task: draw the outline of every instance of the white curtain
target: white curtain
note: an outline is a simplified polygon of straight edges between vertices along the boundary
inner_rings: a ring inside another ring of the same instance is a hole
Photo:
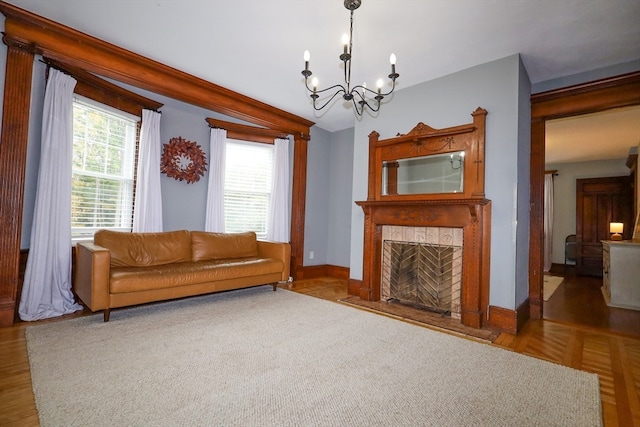
[[[161,232],[163,229],[161,183],[160,174],[161,152],[160,123],[161,113],[144,109],[142,113],[142,123],[141,127],[137,171],[136,189],[133,220],[133,232]]]
[[[206,208],[205,231],[212,232],[225,232],[224,207],[224,196],[226,153],[226,138],[227,132],[223,129],[211,128],[210,133],[209,175],[208,182],[207,203]]]
[[[77,80],[54,69],[50,69],[45,92],[42,131],[41,152],[34,212],[29,252],[19,309],[19,315],[22,320],[29,321],[59,316],[81,310],[82,306],[75,303],[71,288],[71,206],[73,127],[73,91]]]
[[[273,165],[274,169],[273,174],[271,200],[268,214],[267,231],[267,240],[283,242],[289,242],[290,230],[290,222],[289,193],[290,173],[289,150],[289,139],[283,139],[277,138],[275,142],[274,161]]]
[[[554,187],[553,174],[550,173],[545,174],[544,197],[544,261],[543,272],[549,272],[552,264],[552,254],[553,240],[552,236],[553,228],[553,209]]]

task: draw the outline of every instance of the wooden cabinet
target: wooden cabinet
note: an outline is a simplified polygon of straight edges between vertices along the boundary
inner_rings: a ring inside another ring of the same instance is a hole
[[[602,290],[607,305],[615,307],[626,308],[640,310],[640,243],[628,241],[602,241],[603,249],[603,285]]]
[[[623,238],[630,239],[633,226],[633,188],[630,176],[581,179],[576,179],[576,272],[581,275],[600,276],[602,272],[603,260],[603,250],[601,241],[610,239],[609,226],[610,222],[622,222],[624,226]]]

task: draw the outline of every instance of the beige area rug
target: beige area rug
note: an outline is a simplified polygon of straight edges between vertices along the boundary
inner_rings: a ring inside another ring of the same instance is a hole
[[[558,289],[559,285],[563,282],[564,278],[556,276],[544,275],[543,290],[543,300],[548,301],[556,290]]]
[[[598,376],[336,303],[265,286],[115,311],[110,322],[103,323],[101,314],[28,327],[26,331],[34,394],[42,426],[384,426],[601,426],[601,415]]]

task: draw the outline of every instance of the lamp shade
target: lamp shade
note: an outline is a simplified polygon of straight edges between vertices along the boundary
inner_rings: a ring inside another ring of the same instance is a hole
[[[613,222],[611,223],[610,224],[610,233],[622,233],[623,231],[624,225],[623,223]]]

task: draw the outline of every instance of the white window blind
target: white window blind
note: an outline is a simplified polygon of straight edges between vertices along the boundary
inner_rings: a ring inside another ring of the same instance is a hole
[[[273,146],[268,144],[254,143],[228,139],[226,147],[225,192],[225,231],[230,233],[234,232],[255,231],[259,239],[265,239],[269,205],[271,196],[271,192],[273,169]]]
[[[105,107],[76,97],[74,101],[73,120],[73,133],[72,212],[72,240],[79,240],[92,237],[98,229],[109,229],[117,231],[131,231],[132,227],[134,186],[135,156],[137,133],[137,119],[126,116],[126,113],[118,114]]]

